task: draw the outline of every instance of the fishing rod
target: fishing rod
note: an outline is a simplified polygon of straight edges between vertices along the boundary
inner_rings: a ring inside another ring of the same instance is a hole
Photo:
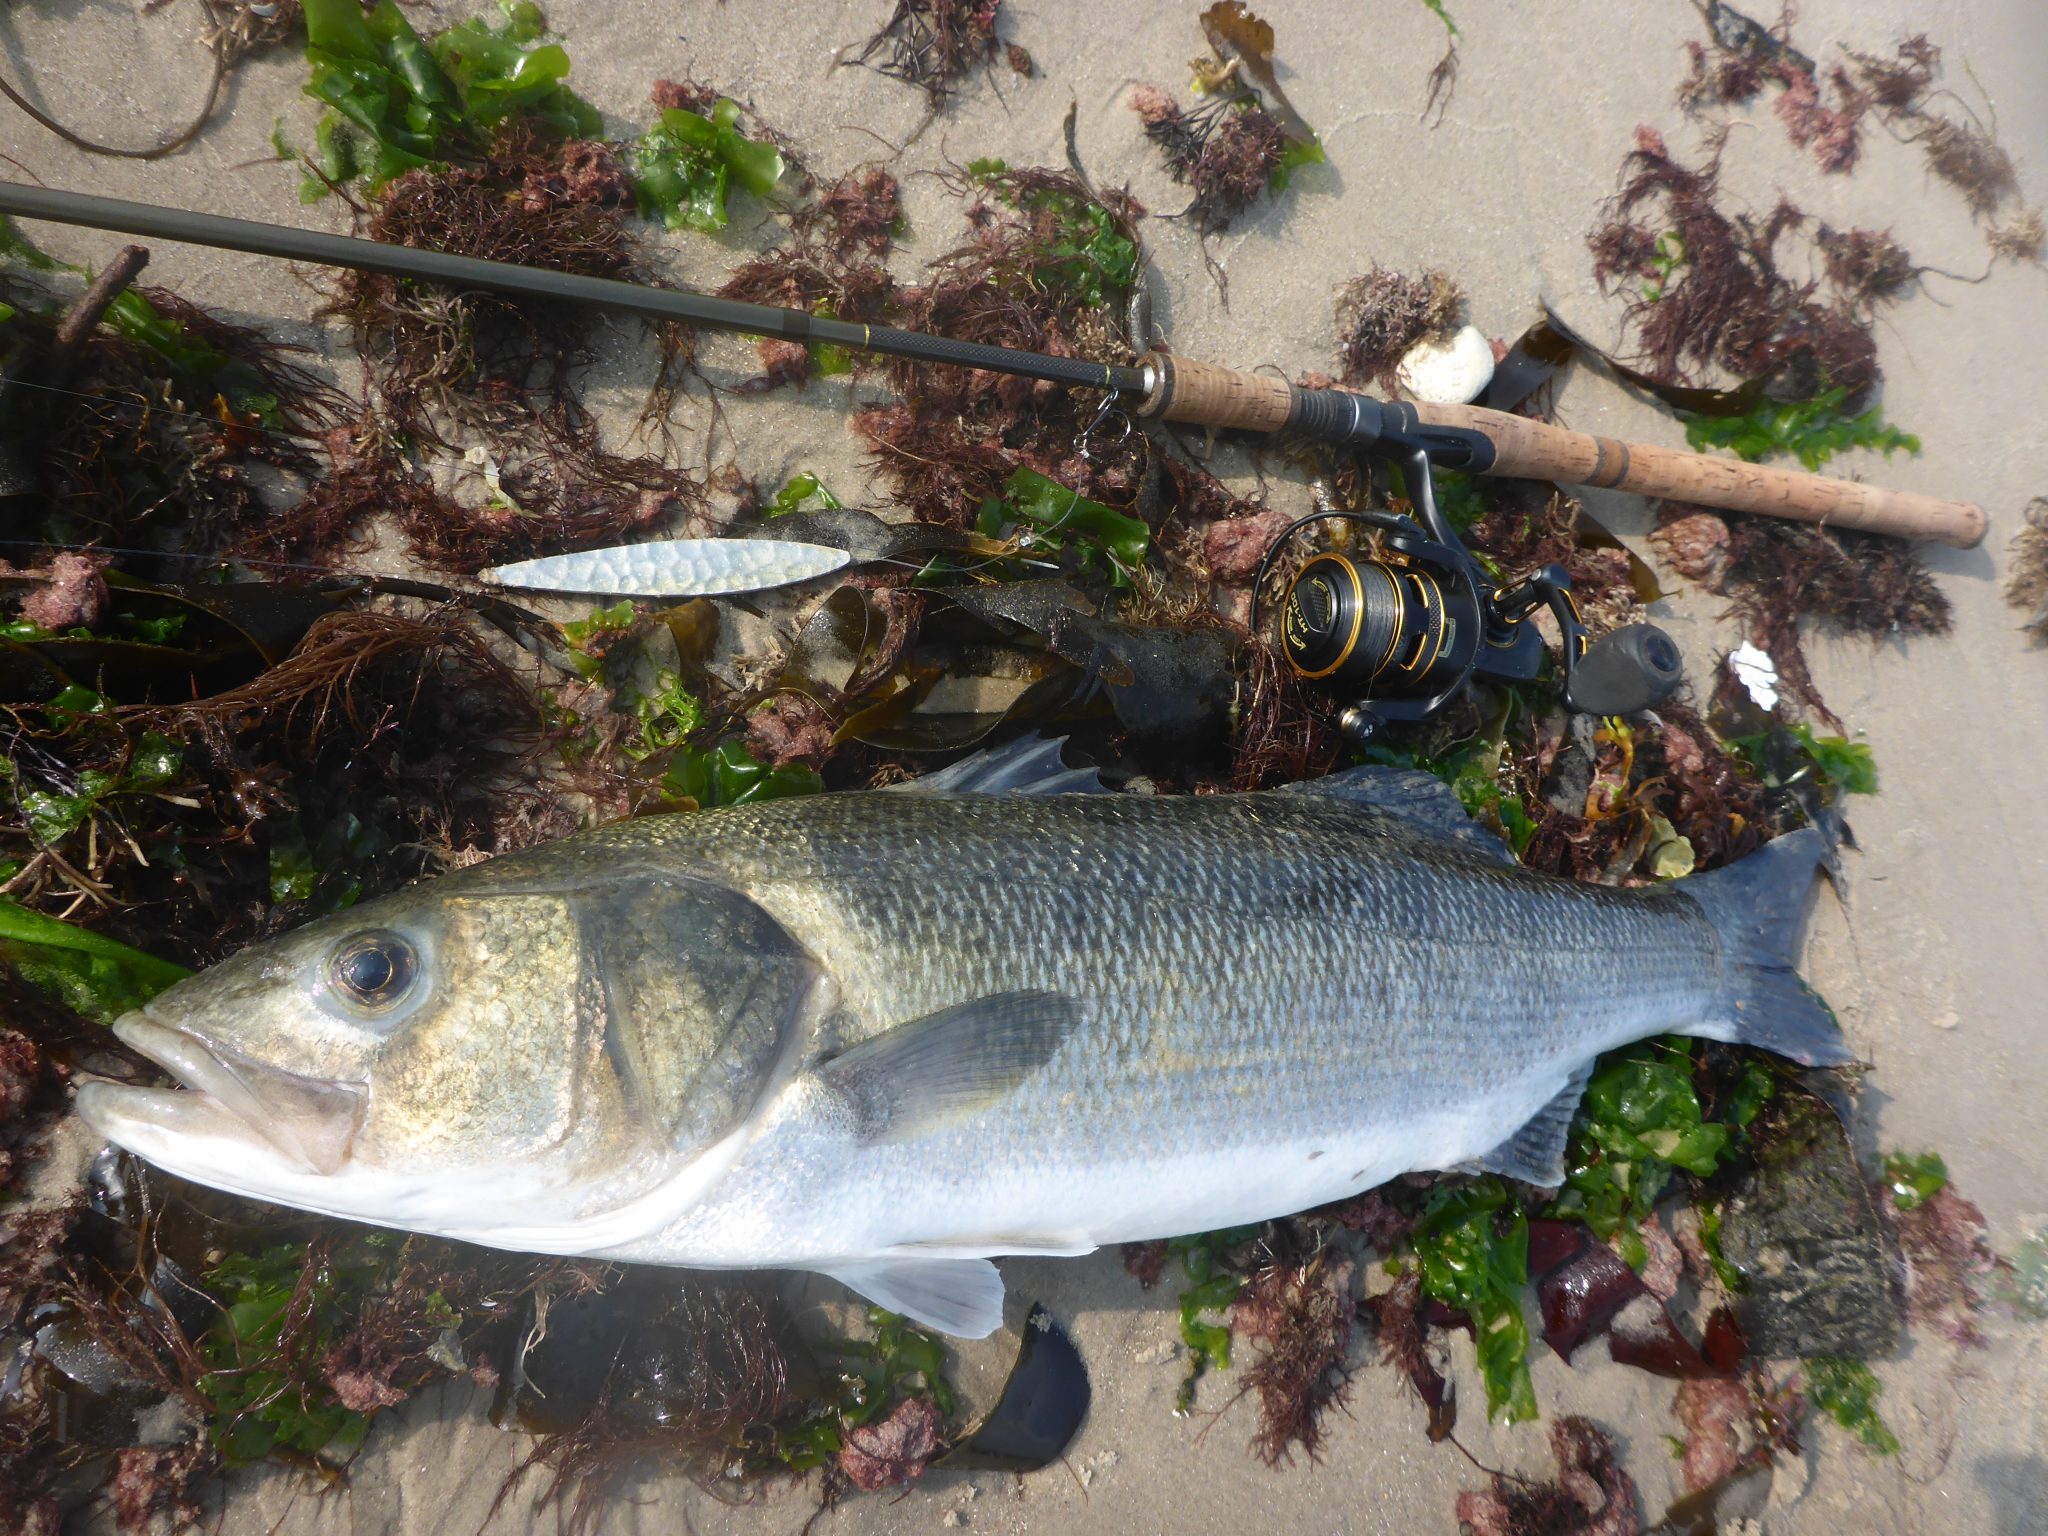
[[[1382,401],[1347,391],[1306,389],[1279,378],[1156,351],[1129,367],[1042,354],[672,289],[568,273],[86,194],[0,182],[0,213],[542,300],[908,359],[984,370],[1104,392],[1128,401],[1136,419],[1267,433],[1289,432],[1361,451],[1396,454],[1421,449],[1434,467],[1477,474],[1550,480],[1970,548],[1984,537],[1986,515],[1973,504],[1648,444],[1602,437],[1481,407]]]
[[[1291,578],[1280,609],[1279,652],[1298,677],[1349,698],[1336,717],[1344,736],[1361,745],[1388,723],[1425,721],[1477,679],[1513,684],[1540,677],[1550,654],[1530,618],[1548,610],[1562,637],[1561,701],[1578,712],[1620,716],[1653,706],[1682,683],[1682,658],[1672,639],[1650,624],[1627,625],[1594,641],[1582,624],[1566,570],[1554,565],[1507,589],[1495,583],[1445,518],[1434,491],[1436,469],[1553,480],[1970,547],[1983,537],[1985,516],[1975,505],[1579,432],[1480,407],[1382,401],[1338,389],[1317,390],[1156,350],[1131,367],[1060,357],[704,295],[0,181],[0,213],[537,299],[1031,378],[1104,393],[1104,412],[1122,397],[1137,419],[1300,435],[1379,456],[1400,465],[1413,512],[1321,511],[1294,523],[1267,549],[1254,584],[1255,601],[1280,550],[1304,526],[1332,518],[1370,527],[1372,547],[1355,557],[1335,551],[1314,557]],[[741,591],[813,578],[849,564],[848,551],[768,540],[690,540],[647,543],[547,557],[483,573],[494,585],[645,596]]]

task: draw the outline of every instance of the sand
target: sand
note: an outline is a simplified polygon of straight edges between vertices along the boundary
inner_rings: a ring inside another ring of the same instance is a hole
[[[2048,1060],[2037,1039],[2048,989],[2047,655],[2028,647],[1998,589],[2021,507],[2048,486],[2040,461],[2048,271],[2007,266],[1976,287],[1935,279],[1879,326],[1886,416],[1923,438],[1919,458],[1838,464],[1875,480],[1980,501],[1993,521],[1983,547],[1930,556],[1957,616],[1952,638],[1812,647],[1825,696],[1874,750],[1883,792],[1856,805],[1844,901],[1822,900],[1805,967],[1873,1068],[1855,1131],[1863,1148],[1937,1148],[2008,1252],[2048,1201]],[[1444,31],[1418,0],[1269,0],[1290,96],[1322,133],[1331,159],[1214,243],[1233,301],[1223,305],[1186,223],[1147,221],[1157,320],[1179,351],[1289,373],[1332,366],[1331,289],[1369,266],[1446,268],[1466,287],[1479,326],[1512,338],[1546,299],[1597,340],[1612,340],[1618,306],[1593,288],[1583,241],[1638,123],[1659,126],[1682,156],[1698,142],[1671,99],[1699,20],[1684,4],[1464,3],[1457,91],[1435,127],[1418,116]],[[1067,1321],[1095,1376],[1095,1408],[1063,1467],[1024,1477],[935,1474],[903,1497],[855,1497],[817,1530],[1453,1531],[1455,1491],[1481,1482],[1464,1457],[1424,1439],[1421,1410],[1386,1371],[1363,1373],[1317,1464],[1269,1471],[1247,1453],[1253,1418],[1226,1376],[1211,1380],[1192,1419],[1173,1418],[1175,1326],[1168,1298],[1141,1294],[1112,1255],[1005,1264],[1015,1322],[1033,1297]],[[1761,1522],[1772,1534],[2048,1529],[2048,1331],[1994,1319],[1989,1348],[1967,1352],[1922,1336],[1878,1369],[1903,1455],[1877,1461],[1829,1423],[1813,1425],[1806,1464],[1781,1470]],[[917,92],[831,59],[887,17],[889,0],[834,7],[559,0],[549,10],[575,61],[574,83],[620,134],[645,119],[652,78],[696,76],[748,100],[827,176],[890,154],[924,114]],[[1192,3],[1072,7],[1011,2],[1004,15],[1039,72],[975,80],[898,161],[912,226],[901,272],[947,247],[959,215],[925,170],[980,155],[1057,165],[1070,100],[1089,171],[1165,213],[1183,205],[1123,101],[1138,79],[1181,89],[1198,40]],[[467,1389],[424,1398],[380,1418],[344,1489],[322,1496],[282,1469],[235,1478],[224,1532],[472,1530],[528,1442],[492,1429]],[[10,112],[0,116],[0,150],[50,184],[337,229],[341,209],[295,204],[291,171],[267,161],[274,122],[308,141],[315,116],[294,51],[247,61],[197,144],[155,165],[83,157]],[[45,0],[0,11],[6,67],[62,115],[100,135],[144,142],[197,101],[206,75],[191,5],[144,16],[126,0]],[[1824,63],[1923,29],[1947,52],[1949,84],[1995,119],[2031,202],[2048,196],[2048,12],[2026,4],[1808,0],[1796,40]],[[1730,137],[1725,185],[1761,213],[1781,189],[1834,225],[1890,226],[1919,262],[1969,273],[1985,265],[1980,229],[1912,149],[1872,130],[1855,174],[1823,178],[1763,107]],[[848,498],[880,503],[844,423],[847,386],[830,382],[729,407],[714,452],[768,483],[808,467]],[[1574,1371],[1539,1349],[1534,1382],[1546,1415],[1589,1413],[1616,1437],[1653,1516],[1675,1490],[1669,1384],[1588,1358]],[[148,275],[247,322],[315,341],[308,287],[283,267],[164,245]],[[679,1480],[654,1477],[605,1521],[607,1530],[796,1531],[813,1512],[807,1488],[731,1509]],[[1562,390],[1561,417],[1579,428],[1677,443],[1671,419],[1582,374]],[[1544,1422],[1502,1431],[1482,1423],[1478,1380],[1460,1343],[1461,1439],[1487,1464],[1548,1469]],[[732,232],[664,241],[673,275],[704,284],[774,236],[743,203]],[[1675,580],[1656,617],[1681,639],[1697,676],[1737,637],[1716,606]],[[638,405],[648,358],[623,332],[599,396],[621,427]],[[1649,510],[1637,499],[1593,493],[1588,505],[1641,553]],[[999,1341],[963,1352],[971,1395],[993,1392],[1011,1347]],[[114,237],[36,229],[64,257],[104,261]],[[1275,506],[1307,511],[1306,489],[1276,468],[1262,482]],[[685,451],[702,455],[707,415],[697,399],[678,418]],[[1262,483],[1248,455],[1227,447],[1218,462],[1240,489]],[[548,1522],[515,1493],[493,1529]],[[724,342],[710,356],[736,375],[751,370],[746,349]]]

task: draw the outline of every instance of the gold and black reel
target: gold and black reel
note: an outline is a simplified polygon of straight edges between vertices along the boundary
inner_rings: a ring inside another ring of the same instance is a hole
[[[1279,635],[1284,656],[1300,676],[1349,693],[1431,696],[1457,679],[1481,625],[1471,594],[1454,582],[1449,588],[1427,564],[1331,553],[1314,556],[1295,579],[1280,610]]]
[[[1360,745],[1386,720],[1422,721],[1437,712],[1476,676],[1513,683],[1539,676],[1549,653],[1529,619],[1539,607],[1551,610],[1563,638],[1563,696],[1568,708],[1605,715],[1638,712],[1668,695],[1683,677],[1675,643],[1653,625],[1626,626],[1592,643],[1582,625],[1566,571],[1553,565],[1507,591],[1497,587],[1463,544],[1436,505],[1429,453],[1418,443],[1402,456],[1407,485],[1415,488],[1416,518],[1374,510],[1320,512],[1295,521],[1266,551],[1255,579],[1255,602],[1275,556],[1293,534],[1308,524],[1335,520],[1373,527],[1378,536],[1370,552],[1324,552],[1311,558],[1289,584],[1280,607],[1277,642],[1295,674],[1354,701],[1339,716],[1345,734]]]

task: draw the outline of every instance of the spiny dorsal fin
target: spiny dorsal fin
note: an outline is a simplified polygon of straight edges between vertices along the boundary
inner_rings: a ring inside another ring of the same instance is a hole
[[[1004,1285],[994,1266],[985,1259],[924,1259],[878,1258],[825,1267],[820,1271],[883,1308],[953,1337],[984,1338],[1001,1326]]]
[[[1571,1124],[1591,1076],[1594,1064],[1590,1062],[1573,1073],[1564,1089],[1514,1134],[1475,1162],[1478,1169],[1549,1189],[1561,1185],[1565,1176],[1564,1157]]]
[[[1113,792],[1098,779],[1094,768],[1069,769],[1060,758],[1064,740],[1031,736],[984,751],[914,780],[889,787],[900,792],[1041,795]]]
[[[870,1144],[913,1140],[993,1106],[1047,1062],[1080,1019],[1080,1007],[1070,998],[1046,991],[1018,991],[984,997],[936,1012],[864,1041],[816,1069],[817,1081],[846,1107],[856,1139]]]
[[[1316,780],[1298,782],[1281,787],[1279,793],[1322,796],[1397,816],[1413,827],[1484,852],[1508,864],[1519,863],[1514,854],[1497,836],[1473,821],[1453,788],[1435,775],[1422,770],[1368,765],[1340,771]]]

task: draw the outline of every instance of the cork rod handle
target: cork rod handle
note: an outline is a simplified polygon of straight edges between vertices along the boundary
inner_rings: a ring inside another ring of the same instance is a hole
[[[1464,428],[1481,433],[1495,445],[1493,474],[1544,479],[1842,527],[1969,548],[1980,542],[1986,529],[1985,513],[1977,505],[1801,472],[1758,465],[1731,458],[1601,437],[1476,406],[1416,405],[1416,415],[1426,425]]]
[[[1146,360],[1153,387],[1137,413],[1146,418],[1265,432],[1293,431],[1321,439],[1366,447],[1385,436],[1389,422],[1476,432],[1492,446],[1492,462],[1481,472],[1609,489],[1968,548],[1982,541],[1986,517],[1977,505],[1661,446],[1605,438],[1480,407],[1415,404],[1390,405],[1341,390],[1303,390],[1276,376],[1243,372],[1183,357],[1155,353]]]

